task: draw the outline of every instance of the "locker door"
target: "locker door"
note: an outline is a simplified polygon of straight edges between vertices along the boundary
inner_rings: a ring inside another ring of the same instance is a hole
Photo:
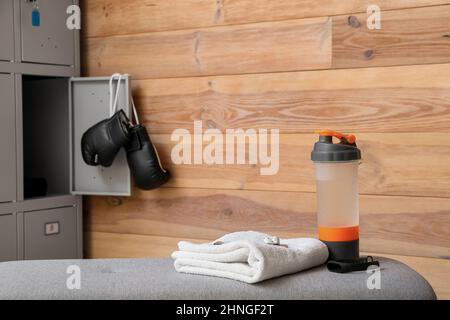
[[[82,136],[90,127],[103,120],[110,117],[109,104],[109,77],[98,77],[96,78],[71,78],[69,85],[69,96],[71,135],[71,154],[70,158],[71,178],[71,193],[81,195],[104,195],[127,196],[131,195],[131,177],[126,158],[126,154],[123,148],[116,157],[111,167],[106,168],[101,166],[88,166],[84,161],[81,154],[81,140]],[[130,115],[130,91],[130,78],[127,76],[122,79],[118,99],[118,108],[122,108],[129,117]]]
[[[26,62],[44,63],[60,65],[74,65],[74,31],[67,28],[66,23],[68,16],[66,12],[67,8],[73,4],[73,0],[20,0],[21,22],[22,56],[22,60]],[[35,11],[37,5],[40,18],[40,25],[33,25],[32,20],[33,9]]]
[[[16,145],[15,120],[14,77],[10,74],[0,74],[0,145],[1,149],[0,156],[0,202],[7,202],[16,200]]]
[[[36,211],[24,212],[24,255],[26,260],[51,259],[72,259],[77,258],[77,213],[75,207],[68,207],[64,208],[59,208]]]
[[[6,60],[8,61],[13,60],[14,52],[13,50],[14,46],[13,16],[13,0],[2,0],[0,3],[0,60]]]
[[[5,261],[11,261],[17,259],[17,235],[16,237],[17,230],[17,226],[16,215],[12,214],[8,214],[4,215],[0,215],[0,262]]]

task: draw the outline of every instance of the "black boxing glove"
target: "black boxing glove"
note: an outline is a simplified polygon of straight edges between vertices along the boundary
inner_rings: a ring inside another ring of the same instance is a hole
[[[93,166],[101,165],[102,166],[107,167],[111,166],[115,157],[121,148],[130,141],[130,127],[129,120],[123,110],[118,110],[113,116],[98,123],[93,126],[84,133],[81,140],[82,157],[86,164]]]
[[[170,177],[169,171],[162,168],[157,152],[151,141],[145,126],[137,125],[130,129],[130,143],[125,147],[127,152],[127,159],[129,167],[134,178],[135,183],[140,189],[149,190],[154,189],[159,187],[168,181]]]

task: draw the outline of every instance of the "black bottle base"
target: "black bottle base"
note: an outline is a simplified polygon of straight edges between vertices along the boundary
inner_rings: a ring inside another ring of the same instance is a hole
[[[359,258],[359,238],[358,240],[338,242],[322,241],[327,245],[329,252],[329,260],[353,260]]]

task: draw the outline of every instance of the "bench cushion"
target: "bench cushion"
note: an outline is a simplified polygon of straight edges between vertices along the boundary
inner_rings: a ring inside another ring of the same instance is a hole
[[[433,289],[423,277],[404,264],[387,258],[379,258],[381,265],[381,289],[367,289],[367,280],[370,275],[365,272],[358,272],[347,274],[339,274],[328,272],[324,266],[319,267],[296,274],[269,280],[256,284],[248,284],[226,279],[203,276],[182,274],[175,272],[172,259],[121,259],[21,261],[0,263],[0,299],[190,299],[252,299],[256,300],[271,299],[437,299]],[[65,284],[69,276],[66,272],[69,265],[78,265],[81,271],[81,290],[69,290]]]

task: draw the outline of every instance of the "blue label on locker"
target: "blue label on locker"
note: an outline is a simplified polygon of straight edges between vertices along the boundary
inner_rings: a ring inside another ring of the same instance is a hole
[[[40,25],[40,12],[36,9],[35,8],[32,12],[32,26],[35,27],[39,27]]]

